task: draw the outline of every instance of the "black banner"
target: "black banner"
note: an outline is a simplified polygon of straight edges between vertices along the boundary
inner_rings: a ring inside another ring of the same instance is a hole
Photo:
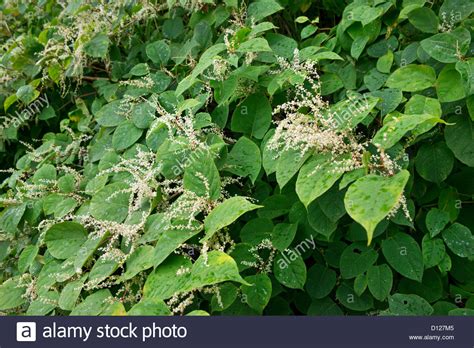
[[[63,348],[88,347],[111,347],[115,348],[130,347],[270,347],[397,347],[429,347],[470,348],[474,347],[474,318],[470,317],[235,317],[12,317],[0,317],[0,348],[33,347]]]

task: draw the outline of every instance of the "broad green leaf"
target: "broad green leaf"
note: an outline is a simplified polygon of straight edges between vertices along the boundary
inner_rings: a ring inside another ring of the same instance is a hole
[[[261,206],[253,204],[243,197],[236,196],[229,198],[212,210],[210,214],[204,219],[205,233],[205,237],[200,241],[203,242],[209,240],[216,232],[229,225],[239,218],[239,217],[247,212],[260,208]]]
[[[84,45],[84,52],[88,55],[95,58],[105,58],[107,54],[110,41],[107,35],[102,33],[99,33]]]
[[[139,247],[131,254],[127,260],[126,265],[126,270],[121,277],[121,279],[127,280],[132,278],[136,275],[143,271],[148,269],[154,266],[153,259],[154,248],[149,245],[145,245]]]
[[[45,316],[56,308],[58,303],[59,295],[57,291],[49,291],[39,295],[36,299],[31,302],[26,312],[26,315],[31,316],[35,315],[36,316]]]
[[[155,268],[159,265],[175,250],[189,239],[202,231],[201,226],[193,226],[194,228],[187,229],[182,227],[176,227],[170,226],[162,232],[159,238],[153,251],[149,257],[146,262],[150,262]]]
[[[474,167],[474,122],[469,119],[466,115],[455,115],[448,119],[449,126],[446,126],[444,134],[447,145],[454,154],[457,159],[463,163],[471,167]]]
[[[461,21],[470,16],[473,11],[474,13],[474,3],[469,1],[459,0],[445,0],[441,5],[439,12],[439,17],[449,18],[455,23]]]
[[[8,279],[0,285],[0,310],[6,310],[14,308],[26,303],[26,298],[22,296],[25,294],[27,284],[23,284],[20,279],[20,276],[16,276]]]
[[[443,231],[442,234],[443,239],[448,247],[452,252],[460,257],[466,257],[470,258],[474,256],[474,237],[471,232],[469,228],[461,224],[456,222],[448,228]]]
[[[123,222],[128,215],[130,194],[127,190],[128,189],[128,185],[122,182],[116,182],[106,186],[91,198],[90,212],[92,216],[98,219],[108,221]]]
[[[171,53],[170,49],[168,45],[164,40],[160,40],[147,44],[146,49],[146,53],[149,59],[153,61],[153,63],[158,64],[165,65],[168,61],[170,57]]]
[[[355,277],[364,273],[375,263],[378,258],[378,253],[373,249],[366,246],[361,243],[354,243],[345,248],[340,258],[340,268],[341,276],[346,279],[356,278]]]
[[[247,53],[248,52],[266,52],[270,51],[271,52],[272,50],[268,44],[267,40],[263,38],[253,38],[239,45],[238,49],[237,47],[237,52]]]
[[[363,177],[354,182],[349,188],[344,199],[344,204],[349,215],[366,229],[368,242],[370,245],[375,228],[379,222],[383,220],[398,203],[403,193],[404,188],[409,178],[409,171],[403,170],[392,177],[384,177],[372,174]]]
[[[389,305],[389,313],[393,315],[400,316],[428,316],[433,313],[433,309],[427,301],[421,297],[413,294],[409,295],[395,294],[390,296],[388,301]]]
[[[449,175],[453,169],[454,161],[454,157],[450,149],[447,147],[445,142],[438,142],[433,144],[424,144],[419,149],[415,161],[415,166],[418,173],[421,177],[430,182],[439,183],[443,182]]]
[[[70,314],[72,316],[96,316],[100,314],[107,307],[109,303],[108,301],[113,298],[111,292],[107,289],[102,289],[95,292],[88,296],[80,303],[74,308]]]
[[[466,93],[464,87],[463,79],[460,73],[456,70],[454,66],[450,66],[448,65],[441,71],[436,82],[436,88],[439,101],[443,103],[452,102],[462,99],[466,97]]]
[[[330,294],[336,284],[337,278],[336,272],[331,269],[320,264],[316,264],[308,270],[307,282],[305,288],[307,292],[312,298],[316,299],[320,299],[324,298]]]
[[[128,316],[167,316],[172,314],[170,310],[163,300],[151,298],[144,298],[139,302],[132,307],[127,313]]]
[[[186,189],[195,193],[201,197],[207,197],[213,200],[215,200],[219,198],[221,194],[221,182],[219,172],[211,156],[207,151],[203,153],[199,153],[197,156],[193,156],[193,160],[191,164],[185,168],[183,179],[183,187]]]
[[[302,258],[296,251],[292,250],[287,250],[289,251],[279,253],[274,260],[273,271],[276,278],[279,282],[289,288],[294,289],[303,289],[305,282],[306,284],[307,273],[306,266]]]
[[[25,212],[26,204],[17,205],[5,208],[0,215],[0,231],[4,231],[10,234],[14,235],[18,231],[17,227],[21,220]]]
[[[427,235],[424,235],[422,242],[422,248],[423,262],[426,269],[433,267],[437,265],[442,261],[446,254],[445,246],[442,240],[438,238],[431,238]]]
[[[392,88],[399,89],[402,91],[412,92],[421,91],[428,88],[433,86],[436,81],[436,74],[434,69],[430,66],[426,65],[421,65],[411,64],[406,66],[405,66],[398,69],[391,74],[386,83],[387,87]]]
[[[439,234],[450,221],[450,217],[448,212],[441,210],[437,208],[432,208],[427,214],[425,222],[427,228],[430,233],[430,237],[434,237]]]
[[[289,150],[282,152],[276,161],[276,174],[277,182],[280,188],[283,188],[293,177],[300,169],[301,167],[311,154],[310,150],[306,152],[302,155],[299,150],[289,149]]]
[[[143,131],[135,126],[131,121],[125,121],[118,126],[115,131],[112,138],[112,144],[115,150],[119,151],[124,150],[128,148],[134,144],[139,140],[141,136]]]
[[[336,295],[336,299],[345,307],[351,310],[360,312],[370,310],[368,309],[373,308],[373,298],[368,292],[364,292],[360,297],[356,294],[354,289],[350,282],[344,282],[337,288]]]
[[[273,14],[283,9],[283,8],[277,1],[273,0],[258,0],[251,3],[248,7],[247,12],[247,16],[257,22],[264,18]]]
[[[375,265],[370,267],[367,272],[367,283],[369,290],[376,300],[380,301],[384,301],[390,293],[393,283],[393,275],[390,267],[385,264],[380,265]]]
[[[425,7],[421,7],[408,12],[408,19],[413,26],[421,31],[425,33],[437,33],[438,31],[439,22],[438,18],[432,9]]]
[[[18,262],[18,270],[23,273],[25,273],[33,263],[38,253],[39,249],[40,248],[36,245],[29,245],[24,248],[19,257]]]
[[[54,225],[46,231],[44,240],[51,255],[58,259],[65,259],[76,254],[78,250],[87,239],[87,232],[83,226],[78,223],[65,221]]]
[[[415,280],[420,282],[423,276],[423,272],[424,266],[422,253],[418,243],[408,234],[399,232],[393,236],[389,237],[382,242],[382,251],[385,258],[392,268],[393,268],[404,277]]]
[[[298,175],[296,186],[296,191],[301,202],[307,207],[310,203],[330,189],[337,180],[342,176],[343,172],[338,167],[338,163],[329,154],[317,154],[312,157],[301,169]]]
[[[250,137],[253,137],[257,139],[262,139],[270,126],[272,118],[272,109],[270,104],[265,95],[259,93],[257,94],[253,94],[246,98],[241,104],[236,107],[232,117],[231,126],[231,130],[235,132],[243,133]]]
[[[104,127],[114,127],[120,124],[125,121],[125,117],[121,108],[122,100],[115,100],[105,105],[95,114],[96,120],[98,124]]]
[[[272,283],[269,277],[265,274],[258,274],[246,277],[245,276],[245,281],[251,284],[251,286],[245,285],[241,286],[243,298],[248,305],[252,308],[261,313],[267,305],[270,300],[272,293]]]
[[[74,281],[67,283],[61,292],[59,298],[58,305],[61,309],[70,311],[73,310],[82,290],[84,283],[88,276],[87,274]]]
[[[271,240],[272,244],[277,250],[282,251],[289,247],[295,237],[297,230],[298,224],[282,223],[275,225],[271,233]]]
[[[262,167],[261,156],[259,147],[251,140],[245,137],[241,137],[233,146],[227,157],[225,165],[225,170],[236,175],[244,177],[248,176],[251,180],[254,183]]]
[[[214,294],[211,300],[211,305],[213,312],[215,311],[219,312],[224,310],[231,306],[237,298],[239,289],[232,283],[222,283],[219,287],[219,294]]]
[[[421,41],[421,47],[433,58],[443,63],[453,63],[459,60],[459,55],[463,55],[467,52],[471,38],[467,29],[460,27],[450,32],[440,33],[430,37]]]
[[[102,254],[97,260],[94,264],[89,274],[88,281],[92,284],[98,284],[114,273],[118,268],[120,264],[118,260],[106,254]]]
[[[393,116],[379,129],[372,140],[373,143],[378,145],[383,148],[387,149],[393,146],[408,132],[414,129],[419,125],[428,122],[435,124],[439,122],[444,122],[439,118],[428,114],[406,115],[402,114],[402,115]]]

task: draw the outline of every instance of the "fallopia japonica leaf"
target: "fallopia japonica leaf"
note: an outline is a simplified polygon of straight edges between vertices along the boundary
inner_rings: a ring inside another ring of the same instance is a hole
[[[96,316],[100,314],[106,308],[109,303],[108,300],[112,299],[112,295],[109,289],[102,289],[93,293],[88,296],[80,303],[74,308],[70,314],[72,316]]]
[[[169,46],[164,40],[160,40],[147,44],[146,49],[146,54],[149,59],[153,61],[153,63],[158,64],[166,64],[168,61],[170,57],[171,53]]]
[[[373,298],[368,292],[364,292],[362,295],[358,296],[355,292],[354,288],[351,283],[346,281],[340,284],[336,291],[336,297],[341,304],[348,309],[361,312],[366,311],[373,307]]]
[[[17,205],[5,208],[0,214],[0,231],[4,231],[8,233],[13,235],[17,232],[18,228],[17,228],[25,212],[26,204]]]
[[[436,81],[436,73],[434,69],[430,66],[426,65],[421,65],[411,64],[400,68],[394,71],[389,77],[385,85],[390,88],[400,89],[402,91],[412,92],[421,91],[428,88],[433,86]]]
[[[115,150],[119,151],[124,150],[128,148],[137,142],[141,136],[143,131],[135,126],[132,122],[127,120],[119,125],[116,129],[113,135],[112,140],[112,144]]]
[[[393,283],[393,275],[390,267],[385,264],[380,265],[374,265],[369,268],[367,272],[367,283],[369,290],[374,297],[379,301],[384,301],[390,293]]]
[[[209,240],[216,232],[232,223],[245,213],[263,207],[251,203],[243,197],[235,196],[226,200],[211,211],[211,213],[204,219],[205,235],[201,240],[201,242]]]
[[[474,122],[466,115],[455,115],[448,119],[449,126],[445,128],[444,134],[447,146],[451,149],[457,159],[463,163],[471,167],[474,167]]]
[[[145,298],[142,299],[130,309],[127,313],[128,316],[167,316],[172,314],[170,310],[163,300],[157,299],[153,299]]]
[[[219,172],[212,157],[208,152],[205,152],[193,157],[192,163],[185,168],[183,179],[183,187],[201,197],[208,197],[213,200],[219,199],[221,192],[221,182]]]
[[[72,255],[75,255],[87,238],[87,232],[83,226],[78,223],[65,221],[54,225],[46,231],[44,240],[52,256],[58,259],[64,259],[68,258]]]
[[[254,183],[262,167],[260,149],[253,141],[245,137],[241,137],[234,145],[228,155],[225,165],[225,170],[236,175],[244,177],[248,176],[251,180]]]
[[[248,136],[258,139],[262,139],[270,126],[272,118],[272,109],[270,103],[265,95],[258,93],[249,96],[239,105],[236,107],[231,119],[231,130],[235,132],[243,133]]]
[[[439,264],[443,259],[446,255],[446,251],[444,242],[438,238],[432,238],[428,235],[424,235],[422,242],[422,250],[423,260],[425,268],[433,267]]]
[[[280,188],[283,188],[292,178],[299,170],[306,160],[310,157],[311,153],[309,150],[302,155],[299,150],[289,149],[289,150],[282,152],[280,156],[276,161],[276,176],[277,182]]]
[[[338,163],[334,160],[330,154],[316,154],[304,165],[299,172],[296,184],[296,191],[301,202],[307,207],[310,203],[330,189],[343,173],[338,167]]]
[[[474,237],[471,232],[469,228],[459,223],[455,223],[449,227],[442,232],[442,236],[446,244],[451,251],[460,257],[468,257],[470,258],[474,256]]]
[[[167,299],[176,293],[187,292],[193,290],[227,281],[233,281],[247,285],[251,285],[240,276],[237,265],[233,258],[221,251],[211,251],[205,255],[201,255],[195,263],[190,267],[190,262],[179,257],[174,256],[156,268],[147,278],[144,289],[144,298]],[[175,274],[181,268],[190,268],[189,272],[179,275]]]
[[[388,301],[389,305],[389,313],[393,315],[402,316],[428,316],[433,313],[433,309],[429,303],[424,299],[418,295],[410,294],[406,295],[402,294],[395,294],[390,296]]]
[[[384,124],[377,132],[372,140],[372,144],[376,144],[384,149],[390,148],[396,144],[408,132],[412,130],[422,123],[429,122],[433,124],[444,121],[437,117],[427,114],[407,115],[404,114],[400,115],[394,115],[387,121]]]
[[[424,266],[422,253],[418,244],[414,238],[405,233],[399,232],[393,236],[389,237],[382,242],[382,252],[389,265],[399,273],[405,277],[416,281],[421,282],[423,275]]]
[[[316,264],[308,270],[308,275],[306,284],[305,288],[307,292],[312,298],[316,299],[320,299],[324,298],[330,294],[336,284],[337,280],[337,275],[335,271],[328,267],[324,266],[320,264]]]
[[[123,182],[116,182],[106,186],[92,197],[90,207],[90,213],[95,218],[108,221],[122,222],[128,217],[130,193],[123,191],[128,189],[128,185]]]
[[[25,293],[27,284],[22,285],[19,275],[6,280],[0,286],[0,310],[5,310],[17,307],[25,303],[27,299],[23,296]]]
[[[58,304],[59,308],[71,311],[74,307],[79,297],[83,287],[84,283],[89,275],[87,273],[80,278],[74,281],[67,283],[61,292],[59,297]]]
[[[127,280],[132,278],[139,273],[149,268],[153,267],[153,259],[152,261],[154,249],[151,245],[144,245],[137,248],[128,258],[126,264],[126,270],[121,277],[121,279]]]
[[[274,260],[273,271],[276,278],[280,283],[289,288],[294,289],[303,289],[305,282],[306,284],[307,274],[306,266],[301,256],[296,252],[292,250],[284,251],[278,254]]]
[[[26,315],[31,316],[35,315],[36,316],[45,316],[56,308],[59,297],[58,291],[54,290],[52,291],[48,291],[44,293],[39,295],[36,299],[31,302],[26,312]]]
[[[248,6],[247,15],[249,18],[253,18],[254,21],[257,22],[264,18],[273,14],[283,9],[283,8],[277,1],[273,0],[259,0],[253,2]]]
[[[459,60],[459,54],[463,55],[467,52],[471,38],[468,30],[464,28],[460,27],[450,32],[440,33],[427,38],[420,42],[422,48],[433,58],[443,63],[453,63]]]
[[[39,249],[40,248],[36,245],[29,245],[24,248],[19,257],[18,262],[18,270],[23,273],[28,270],[28,269],[33,263],[38,253]]]
[[[237,52],[247,53],[248,52],[271,52],[272,50],[268,44],[267,40],[263,38],[253,38],[240,44],[238,48],[237,47]]]
[[[348,99],[339,102],[331,106],[328,111],[328,114],[333,116],[331,117],[336,121],[335,128],[340,130],[347,129],[351,129],[355,127],[366,118],[371,111],[372,111],[379,101],[379,98],[367,95],[355,95]]]
[[[434,237],[439,234],[450,221],[450,217],[448,212],[441,210],[437,208],[432,208],[426,215],[425,223],[431,237]]]
[[[202,231],[202,227],[196,224],[192,224],[191,228],[188,229],[180,226],[176,227],[171,226],[164,230],[161,234],[157,242],[153,252],[150,256],[150,261],[154,267],[158,266],[160,264],[175,250],[181,245],[189,239]]]
[[[102,254],[96,261],[91,269],[89,274],[88,281],[94,284],[98,284],[114,273],[118,268],[120,264],[118,260],[106,254]]]
[[[378,253],[372,248],[366,246],[361,243],[354,243],[345,248],[340,258],[340,266],[341,276],[345,279],[350,279],[362,274],[366,272],[376,261],[378,257]]]
[[[261,313],[267,305],[270,300],[272,293],[272,283],[270,278],[265,274],[257,274],[245,278],[245,282],[246,281],[251,284],[251,286],[245,285],[241,285],[242,293],[246,303],[252,308]]]
[[[366,229],[368,242],[369,245],[372,239],[373,233],[378,223],[383,220],[398,203],[403,193],[404,188],[409,178],[409,171],[403,170],[392,177],[383,177],[378,175],[372,174],[363,177],[354,182],[349,188],[345,196],[344,201],[345,206],[348,213],[355,221],[359,223]]]

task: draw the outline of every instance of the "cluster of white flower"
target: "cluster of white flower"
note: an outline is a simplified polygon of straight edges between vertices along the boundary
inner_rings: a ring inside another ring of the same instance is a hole
[[[252,267],[257,269],[261,273],[268,274],[272,272],[274,258],[275,258],[277,250],[269,239],[264,239],[258,244],[249,249],[249,251],[255,260],[256,261],[246,261],[248,260],[241,261],[241,264],[248,267]],[[269,253],[268,254],[265,259],[260,255],[260,251],[265,250]]]

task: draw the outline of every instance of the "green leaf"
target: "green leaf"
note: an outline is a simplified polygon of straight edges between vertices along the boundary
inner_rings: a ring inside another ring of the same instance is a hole
[[[251,3],[248,7],[247,12],[247,16],[257,22],[264,18],[273,14],[283,9],[283,8],[277,1],[273,0],[258,0]]]
[[[124,191],[128,189],[128,185],[122,182],[118,182],[107,185],[91,198],[90,212],[92,216],[98,219],[108,221],[123,222],[128,215],[130,193]]]
[[[153,259],[154,248],[149,245],[144,245],[137,248],[128,258],[126,264],[126,270],[120,278],[124,280],[132,279],[133,277],[141,272],[154,266]]]
[[[59,223],[54,225],[46,231],[44,240],[52,256],[58,259],[66,259],[77,253],[77,251],[87,239],[87,232],[80,223],[66,221],[66,222]]]
[[[447,146],[451,149],[457,159],[463,163],[471,167],[474,167],[474,122],[471,121],[467,115],[456,115],[449,118],[447,121],[450,125],[445,128],[444,134]]]
[[[471,39],[468,30],[461,27],[450,32],[440,33],[423,40],[420,43],[422,48],[433,58],[443,63],[453,63],[459,61],[459,55],[466,54]]]
[[[72,316],[96,316],[100,314],[109,304],[108,300],[112,299],[112,295],[108,289],[103,289],[95,292],[90,295],[84,300],[74,308],[70,314]]]
[[[440,183],[447,179],[453,168],[454,162],[454,156],[448,147],[447,147],[445,142],[438,142],[434,144],[424,144],[419,149],[415,161],[415,166],[418,173],[425,180],[436,183]]]
[[[30,85],[26,85],[19,87],[16,93],[16,97],[21,101],[26,104],[28,104],[35,100],[39,95],[39,93],[35,88]]]
[[[369,290],[376,300],[380,301],[384,301],[390,293],[393,283],[393,275],[390,267],[384,264],[377,266],[375,265],[370,267],[367,272],[367,283]]]
[[[437,208],[432,208],[427,214],[425,223],[431,237],[434,237],[439,234],[450,221],[450,217],[448,212],[441,210]]]
[[[422,248],[423,262],[426,269],[433,267],[439,264],[443,260],[446,255],[446,251],[445,246],[442,240],[438,238],[431,239],[428,235],[424,235],[422,242]]]
[[[304,164],[311,154],[308,150],[303,156],[298,150],[290,149],[289,150],[282,152],[276,161],[276,174],[277,182],[280,188],[283,188],[293,177],[300,169],[303,164]],[[272,160],[275,161],[275,159]]]
[[[307,292],[312,298],[316,299],[320,299],[324,298],[330,294],[336,284],[337,278],[336,272],[331,269],[320,264],[316,264],[308,270],[307,282],[305,288]]]
[[[428,88],[433,86],[436,81],[436,74],[434,69],[430,66],[426,65],[421,65],[411,64],[400,68],[393,72],[389,77],[386,83],[387,87],[392,88],[400,89],[402,91],[412,92],[421,91]]]
[[[118,260],[106,254],[102,254],[94,264],[89,274],[88,282],[89,282],[95,285],[103,281],[117,270],[120,264]]]
[[[350,279],[355,277],[364,273],[375,263],[378,258],[378,253],[373,249],[363,245],[362,243],[354,243],[345,248],[340,258],[340,268],[341,276],[345,279]]]
[[[115,150],[120,151],[128,148],[134,144],[139,140],[141,136],[143,131],[135,126],[131,121],[125,121],[118,126],[115,131],[112,138],[112,144]]]
[[[245,213],[256,209],[262,207],[251,203],[243,197],[236,196],[229,198],[212,210],[210,214],[204,219],[205,231],[205,237],[200,241],[203,242],[209,240],[216,232],[229,225],[232,223]]]
[[[257,139],[262,139],[270,126],[272,118],[272,109],[270,104],[265,95],[259,93],[257,94],[253,94],[248,97],[240,104],[236,107],[232,116],[231,127],[231,131],[236,132],[243,133],[250,137],[253,137]]]
[[[428,316],[433,313],[433,309],[427,301],[421,297],[413,294],[409,295],[395,294],[390,296],[388,301],[389,305],[389,310],[390,314],[398,316]]]
[[[84,52],[88,55],[95,58],[105,58],[107,54],[110,41],[107,35],[105,34],[100,33],[96,35],[89,41],[84,45]]]
[[[201,226],[196,226],[195,228],[191,228],[187,229],[182,227],[176,227],[170,226],[162,232],[157,242],[153,252],[150,256],[149,260],[154,267],[156,267],[162,263],[169,255],[181,245],[201,231]]]
[[[342,176],[343,172],[338,167],[338,163],[332,158],[330,154],[317,154],[312,157],[301,169],[298,175],[296,186],[296,191],[301,202],[307,207],[310,203],[330,189],[337,180]]]
[[[241,286],[242,291],[243,299],[250,307],[261,313],[266,306],[269,302],[272,294],[272,283],[269,277],[265,274],[258,274],[246,277],[245,276],[245,281],[251,284],[251,286],[245,285]]]
[[[357,180],[349,188],[344,199],[344,204],[349,215],[366,229],[367,233],[368,244],[370,244],[372,239],[375,228],[379,222],[383,220],[398,203],[403,193],[404,188],[409,178],[409,171],[404,170],[391,177],[384,177],[373,174],[368,175]]]
[[[113,127],[117,126],[126,120],[121,109],[122,100],[116,100],[103,106],[95,115],[97,123],[104,127]]]
[[[439,101],[443,103],[452,102],[465,98],[466,94],[464,87],[463,79],[460,73],[456,70],[454,66],[450,66],[448,65],[441,71],[436,82],[436,88]]]
[[[351,310],[356,311],[366,311],[373,307],[373,299],[368,292],[364,292],[361,296],[358,296],[353,288],[349,282],[343,282],[338,288],[336,292],[336,297],[339,302],[345,307]]]
[[[253,38],[240,44],[236,51],[239,52],[245,53],[250,52],[271,52],[272,50],[268,44],[267,40],[263,38]]]
[[[408,15],[409,22],[416,28],[423,32],[428,33],[437,33],[438,31],[439,22],[438,18],[432,9],[425,7],[421,7],[409,12]]]
[[[257,178],[262,166],[261,161],[261,156],[259,147],[251,140],[245,137],[241,137],[233,146],[227,157],[225,165],[225,170],[236,175],[244,177],[249,176],[253,184]]]
[[[307,277],[307,273],[306,266],[301,256],[296,252],[292,250],[288,250],[286,253],[284,252],[279,253],[274,260],[273,271],[276,278],[279,282],[289,288],[294,289],[303,289]]]
[[[158,64],[165,65],[168,61],[170,58],[171,52],[169,47],[164,40],[160,40],[148,44],[146,47],[146,54],[149,59],[153,61],[153,63]]]
[[[272,244],[277,250],[282,251],[289,247],[294,239],[296,234],[298,225],[297,224],[282,223],[275,225],[271,233],[271,240]]]
[[[22,284],[20,281],[20,276],[15,276],[17,277],[10,278],[3,282],[0,286],[0,310],[6,310],[14,308],[26,303],[26,298],[22,296],[25,294],[27,284]]]
[[[448,247],[452,252],[460,257],[466,257],[470,258],[474,256],[474,237],[471,232],[469,228],[461,224],[456,222],[448,228],[442,232],[443,239]]]
[[[194,156],[191,164],[185,168],[183,179],[183,186],[185,189],[193,192],[200,197],[207,197],[213,200],[215,200],[219,198],[221,194],[221,182],[219,172],[211,156],[208,152],[199,152],[197,156]]]
[[[25,273],[33,263],[38,253],[39,249],[40,248],[36,245],[29,245],[24,248],[19,257],[18,262],[18,270],[23,273]]]
[[[82,290],[85,281],[88,275],[87,274],[74,281],[67,283],[61,292],[59,299],[58,304],[61,309],[70,311],[73,310]]]
[[[163,300],[158,299],[144,298],[139,302],[132,307],[127,313],[128,316],[167,316],[172,314],[170,310]]]
[[[418,243],[408,234],[400,232],[386,239],[382,243],[382,250],[383,254],[390,266],[403,276],[420,282],[423,276],[423,271],[424,267],[422,254]]]
[[[444,122],[440,118],[427,114],[407,115],[401,114],[403,115],[394,116],[384,123],[383,127],[379,129],[371,141],[385,149],[387,149],[393,146],[409,131],[413,130],[419,125],[429,122],[434,125],[439,122]]]
[[[378,59],[376,64],[377,70],[383,73],[390,73],[391,67],[393,63],[394,56],[392,51],[388,49],[387,53]]]
[[[1,212],[0,217],[0,229],[8,233],[13,235],[18,231],[17,227],[21,220],[25,212],[26,208],[26,204],[19,204],[21,205],[12,206],[5,209]]]

